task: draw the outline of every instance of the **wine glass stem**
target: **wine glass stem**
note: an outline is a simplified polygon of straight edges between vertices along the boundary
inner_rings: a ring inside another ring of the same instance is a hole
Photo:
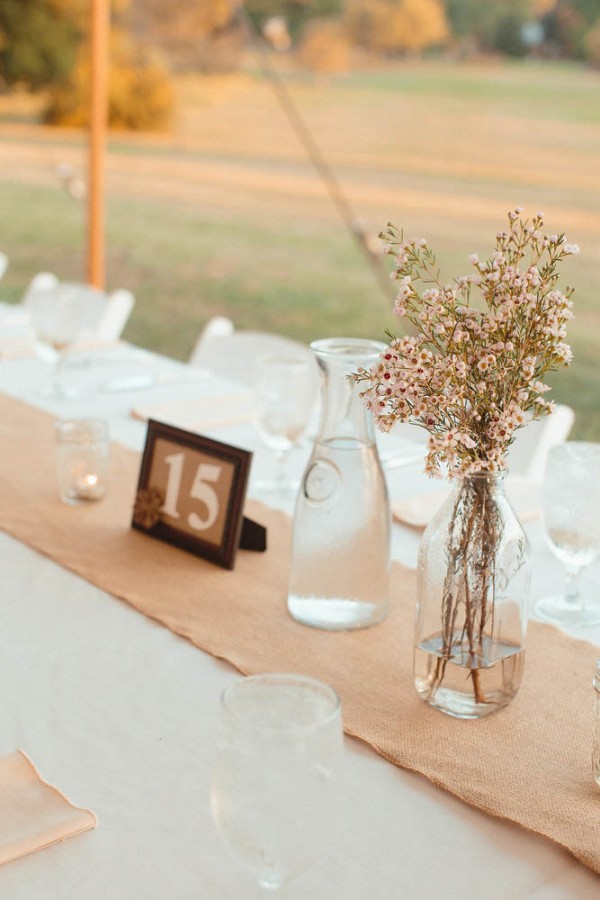
[[[564,603],[568,606],[575,612],[581,612],[583,608],[583,603],[580,591],[580,579],[582,568],[581,566],[568,566],[566,573],[566,579],[564,595]]]
[[[288,450],[278,450],[275,456],[275,482],[278,489],[283,490],[287,487],[287,464],[289,452]]]
[[[64,349],[56,350],[57,355],[52,368],[52,377],[50,389],[51,395],[56,398],[61,399],[66,395],[63,386],[62,378],[66,360],[66,352]]]

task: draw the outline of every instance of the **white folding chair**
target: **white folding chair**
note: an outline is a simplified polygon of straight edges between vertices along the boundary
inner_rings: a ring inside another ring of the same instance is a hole
[[[38,294],[44,291],[50,291],[57,288],[59,281],[58,277],[52,273],[43,271],[37,274],[32,278],[24,292],[21,302],[25,307],[29,304],[34,294]]]
[[[189,364],[207,369],[222,377],[238,381],[247,386],[253,384],[255,380],[257,363],[261,356],[277,354],[300,356],[310,359],[316,390],[318,383],[318,368],[312,352],[308,346],[285,336],[267,332],[251,331],[236,331],[230,320],[218,317],[207,325],[201,334],[188,360]]]
[[[198,365],[197,359],[202,357],[203,349],[213,338],[227,337],[234,333],[234,326],[231,320],[222,316],[215,316],[209,320],[200,333],[188,360],[189,365]]]
[[[121,336],[133,309],[135,302],[135,297],[131,291],[124,289],[117,289],[108,295],[104,311],[96,329],[95,337],[99,342],[108,343],[117,341]]]
[[[549,450],[554,446],[567,440],[575,419],[575,414],[572,408],[563,404],[557,404],[553,413],[531,422],[517,432],[514,441],[508,453],[508,464],[511,475],[517,475],[530,482],[540,484],[543,478],[546,460]]]
[[[0,279],[3,277],[8,267],[9,262],[8,258],[6,254],[0,252]]]

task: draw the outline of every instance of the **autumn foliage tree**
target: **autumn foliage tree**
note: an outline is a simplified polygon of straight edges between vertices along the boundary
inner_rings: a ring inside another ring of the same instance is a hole
[[[447,13],[454,40],[459,45],[481,51],[499,52],[512,56],[518,56],[524,54],[527,48],[522,36],[522,30],[524,25],[542,14],[547,9],[549,0],[495,0],[489,3],[478,0],[447,0]]]
[[[161,64],[150,57],[123,32],[114,30],[111,36],[111,62],[108,85],[108,118],[109,126],[116,129],[135,130],[162,130],[170,124],[175,102],[174,90],[168,73]],[[46,123],[68,126],[87,126],[89,122],[91,71],[91,62],[87,49],[82,48],[75,65],[65,82],[51,88],[44,116]]]
[[[553,7],[549,10],[544,20],[549,42],[560,55],[572,58],[594,58],[594,30],[600,28],[600,0],[555,0]]]
[[[323,75],[328,75],[346,71],[350,64],[350,46],[338,21],[328,19],[316,19],[306,24],[298,50],[298,58],[301,64],[316,73]]]
[[[285,20],[290,36],[294,42],[298,41],[305,32],[312,19],[317,20],[332,19],[341,15],[343,7],[343,0],[245,0],[244,4],[248,14],[259,29],[263,30],[266,22],[273,17],[281,17]]]
[[[0,78],[8,88],[20,84],[35,92],[66,78],[73,65],[82,30],[79,0],[0,0]]]
[[[239,60],[242,35],[236,19],[234,3],[229,0],[158,0],[132,0],[128,21],[132,33],[147,46],[151,46],[160,50],[172,71],[207,71],[234,68]]]
[[[108,118],[110,127],[134,130],[161,130],[169,125],[175,107],[175,94],[169,72],[152,48],[133,34],[128,26],[130,0],[112,0],[109,59]],[[72,126],[84,126],[88,124],[90,101],[91,63],[88,33],[80,44],[74,65],[66,78],[49,89],[45,120],[50,123]],[[69,0],[84,10],[84,31],[89,27],[89,0]]]
[[[443,0],[349,0],[346,15],[346,25],[354,43],[372,51],[386,54],[409,53],[418,53],[429,47],[443,44],[449,35]]]

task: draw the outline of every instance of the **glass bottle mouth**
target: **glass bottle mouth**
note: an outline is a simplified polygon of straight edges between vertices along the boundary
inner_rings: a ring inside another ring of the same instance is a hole
[[[492,472],[481,472],[468,475],[462,475],[456,476],[456,481],[463,481],[467,480],[481,483],[485,482],[494,483],[503,481],[506,477],[508,473],[507,468]]]
[[[313,341],[310,346],[317,356],[326,360],[340,360],[351,365],[365,365],[372,361],[374,362],[387,347],[385,343],[369,339],[357,338],[342,338],[321,339]]]
[[[103,441],[108,441],[109,434],[107,422],[101,418],[89,417],[90,418],[72,419],[66,419],[60,420],[55,423],[55,432],[58,443],[90,444]]]

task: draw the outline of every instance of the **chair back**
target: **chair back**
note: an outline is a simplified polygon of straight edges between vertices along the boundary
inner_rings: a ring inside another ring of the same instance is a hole
[[[270,355],[299,356],[310,360],[315,382],[315,391],[318,385],[318,368],[312,352],[308,346],[290,338],[272,333],[253,331],[235,331],[227,335],[214,335],[198,344],[189,360],[190,364],[204,368],[224,378],[241,382],[246,386],[254,384],[256,378],[257,366],[262,356]]]
[[[131,291],[124,289],[119,289],[114,291],[108,296],[103,314],[97,327],[95,337],[100,342],[112,343],[120,338],[133,309],[135,302],[135,297]]]
[[[510,473],[519,475],[534,483],[542,483],[547,455],[552,446],[566,441],[573,425],[575,417],[573,409],[567,405],[557,404],[554,412],[531,422],[517,432],[514,442],[508,452],[508,465]]]
[[[230,319],[222,316],[215,316],[210,319],[200,333],[188,360],[189,365],[202,365],[196,361],[202,356],[206,344],[216,338],[230,336],[234,331],[234,324]]]
[[[57,288],[60,280],[53,273],[47,272],[40,272],[33,277],[26,288],[21,302],[25,307],[30,302],[34,294],[38,294],[43,291],[49,291]]]

